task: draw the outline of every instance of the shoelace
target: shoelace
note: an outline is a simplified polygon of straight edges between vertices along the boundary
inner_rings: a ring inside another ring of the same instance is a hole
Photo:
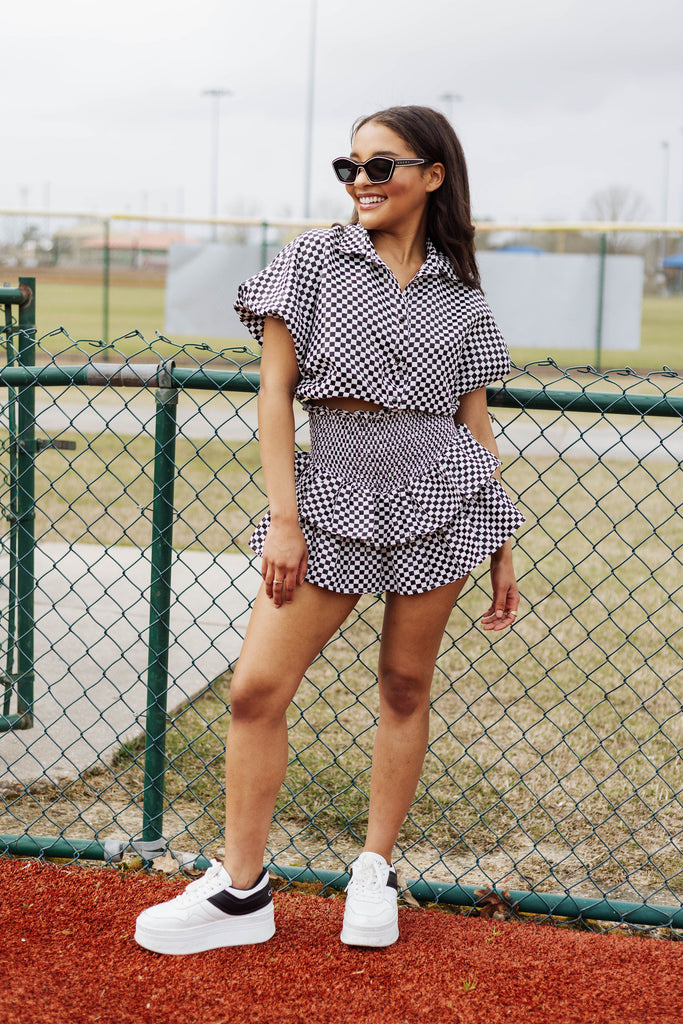
[[[360,894],[371,894],[376,895],[381,893],[386,888],[385,869],[378,861],[367,861],[353,866],[352,876],[350,881],[346,888],[347,892],[352,883],[355,889],[357,888]]]
[[[216,884],[216,878],[220,871],[222,866],[220,862],[212,859],[210,868],[205,872],[203,876],[191,882],[177,899],[182,902],[186,897],[193,900],[200,896],[205,892],[207,896],[215,894]]]

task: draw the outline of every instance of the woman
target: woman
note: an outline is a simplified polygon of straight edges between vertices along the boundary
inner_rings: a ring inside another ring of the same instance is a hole
[[[334,160],[334,169],[355,205],[350,226],[305,232],[282,250],[268,267],[240,287],[236,309],[263,347],[258,405],[260,445],[269,512],[254,534],[251,545],[262,557],[262,581],[231,687],[231,722],[226,753],[226,857],[175,899],[141,914],[136,941],[159,952],[187,953],[215,947],[265,941],[274,933],[272,898],[263,859],[275,801],[287,767],[287,709],[307,668],[352,610],[362,593],[385,592],[386,601],[378,668],[380,711],[374,746],[367,836],[364,850],[352,866],[341,940],[351,945],[386,946],[398,939],[396,874],[391,864],[395,840],[413,799],[427,747],[431,683],[440,643],[450,614],[470,571],[490,555],[493,599],[482,620],[483,628],[498,631],[514,623],[519,599],[512,563],[510,536],[523,519],[502,489],[497,451],[487,410],[485,387],[509,371],[509,355],[479,287],[465,158],[449,122],[429,108],[399,106],[365,117],[354,125],[351,157]],[[293,396],[310,411],[311,453],[295,453]]]

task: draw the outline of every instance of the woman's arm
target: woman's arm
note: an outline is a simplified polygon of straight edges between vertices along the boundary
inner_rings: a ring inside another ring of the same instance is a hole
[[[296,585],[304,582],[308,558],[308,551],[298,520],[294,472],[294,426],[293,397],[299,376],[293,341],[284,321],[268,316],[265,325],[258,400],[259,439],[261,459],[271,519],[263,550],[262,571],[267,597],[272,598],[276,607],[292,600]],[[274,580],[283,581],[283,586],[272,587]]]
[[[484,629],[500,630],[514,623],[519,603],[519,594],[513,566],[511,540],[507,540],[499,549],[492,554],[490,567],[493,595],[492,603],[482,618],[482,625]],[[459,407],[455,416],[455,423],[466,425],[476,440],[499,458],[498,449],[493,432],[486,402],[486,388],[481,388],[461,396]],[[496,479],[501,480],[500,467],[493,474]]]

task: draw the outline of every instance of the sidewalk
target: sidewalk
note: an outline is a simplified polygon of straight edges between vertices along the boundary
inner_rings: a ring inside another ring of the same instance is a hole
[[[34,727],[0,734],[1,782],[27,785],[42,780],[64,783],[99,763],[106,763],[126,739],[142,732],[145,719],[150,566],[149,553],[130,546],[101,547],[96,545],[45,544],[36,549]],[[173,566],[168,708],[170,712],[204,690],[208,683],[227,670],[239,654],[250,605],[260,582],[260,573],[249,558],[237,555],[217,556],[202,552],[186,552],[176,555]],[[0,556],[1,572],[6,573],[9,560],[6,554]]]

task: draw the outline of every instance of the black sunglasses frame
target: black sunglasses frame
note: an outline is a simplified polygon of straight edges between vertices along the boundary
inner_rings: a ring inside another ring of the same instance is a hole
[[[414,166],[430,163],[425,159],[419,158],[397,159],[380,156],[376,156],[363,163],[355,161],[349,158],[341,157],[335,158],[332,162],[332,166],[339,181],[346,185],[355,183],[359,170],[363,169],[369,181],[373,184],[384,184],[391,180],[396,166]],[[381,177],[374,177],[368,169],[376,160],[390,165],[388,175]],[[343,163],[346,167],[350,166],[356,170],[353,178],[345,179],[340,172],[340,167]]]

